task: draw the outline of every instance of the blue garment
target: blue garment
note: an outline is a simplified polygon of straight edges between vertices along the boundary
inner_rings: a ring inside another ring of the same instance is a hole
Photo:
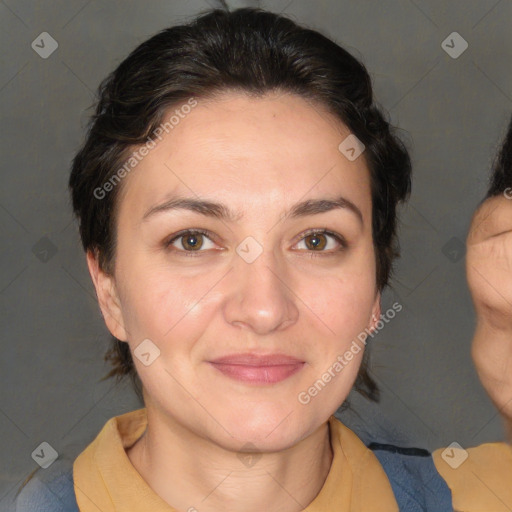
[[[58,458],[50,467],[46,469],[39,468],[33,477],[22,490],[15,501],[15,512],[79,512],[74,490],[73,485],[72,461],[68,459],[62,459]]]
[[[369,447],[374,453],[385,470],[401,512],[453,512],[451,491],[442,477],[438,473],[431,455],[427,450],[415,448],[403,448],[386,444],[370,443]]]
[[[402,448],[391,445],[372,443],[368,446],[374,453],[385,470],[401,512],[453,512],[451,492],[445,482],[437,471],[430,453],[425,450],[414,448]],[[79,512],[73,486],[72,461],[57,459],[47,470],[40,469],[23,489],[16,500],[15,512]]]

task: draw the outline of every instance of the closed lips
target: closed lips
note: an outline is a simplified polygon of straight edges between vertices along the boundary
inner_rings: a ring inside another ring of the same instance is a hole
[[[250,366],[271,366],[294,365],[304,363],[304,361],[290,356],[279,354],[266,355],[244,354],[238,354],[221,357],[210,362],[217,364]]]

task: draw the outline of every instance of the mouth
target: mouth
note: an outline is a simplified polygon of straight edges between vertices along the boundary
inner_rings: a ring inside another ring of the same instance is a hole
[[[260,356],[253,354],[237,354],[220,358],[213,361],[209,361],[209,364],[226,376],[236,380],[256,384],[273,384],[284,380],[290,377],[302,369],[306,362],[289,356],[278,354]]]

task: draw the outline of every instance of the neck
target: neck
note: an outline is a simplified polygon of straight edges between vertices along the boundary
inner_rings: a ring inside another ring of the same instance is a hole
[[[229,510],[233,512],[259,512],[263,510],[270,512],[299,512],[306,508],[319,493],[328,475],[333,456],[329,435],[329,424],[325,423],[309,436],[290,448],[279,452],[258,454],[256,459],[223,448],[209,440],[198,436],[183,426],[169,421],[159,421],[156,412],[147,409],[148,425],[144,435],[131,447],[126,450],[131,463],[152,489],[167,503],[178,510],[188,511],[212,512]]]

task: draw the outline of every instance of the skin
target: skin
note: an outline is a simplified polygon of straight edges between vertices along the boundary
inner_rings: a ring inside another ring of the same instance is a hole
[[[134,356],[135,367],[142,381],[148,417],[147,431],[127,452],[132,464],[159,496],[180,511],[195,507],[202,511],[300,511],[316,497],[326,479],[333,458],[327,421],[347,396],[355,380],[363,355],[363,349],[306,406],[298,401],[299,393],[310,388],[365,329],[372,329],[380,316],[380,297],[376,285],[376,270],[371,228],[372,209],[369,172],[363,155],[351,162],[337,148],[351,132],[323,109],[291,94],[269,95],[258,99],[230,92],[207,101],[203,100],[163,138],[122,183],[117,222],[117,250],[114,275],[104,274],[92,252],[86,257],[106,324],[113,335],[129,344],[132,351],[146,338],[160,349],[160,355],[147,367]],[[231,380],[207,362],[225,355],[243,352],[288,354],[306,362],[299,372],[278,383],[261,385]],[[177,195],[222,202],[241,216],[234,222],[183,210],[167,211],[142,220],[147,211]],[[362,219],[345,207],[296,219],[284,215],[295,203],[309,199],[335,199],[341,195],[359,208]],[[201,228],[212,232],[194,258],[186,256],[182,237],[166,248],[166,242],[183,230]],[[249,235],[260,243],[264,251],[250,265],[236,253],[237,246]],[[315,250],[304,231],[325,228],[346,238],[346,249],[330,236],[319,237],[326,246]],[[262,454],[257,463],[249,467],[240,460],[240,452]]]
[[[473,217],[467,241],[467,256],[466,263],[467,277],[477,317],[477,323],[472,346],[472,356],[481,382],[504,420],[508,441],[512,443],[512,199],[506,193],[488,199],[478,208]]]

